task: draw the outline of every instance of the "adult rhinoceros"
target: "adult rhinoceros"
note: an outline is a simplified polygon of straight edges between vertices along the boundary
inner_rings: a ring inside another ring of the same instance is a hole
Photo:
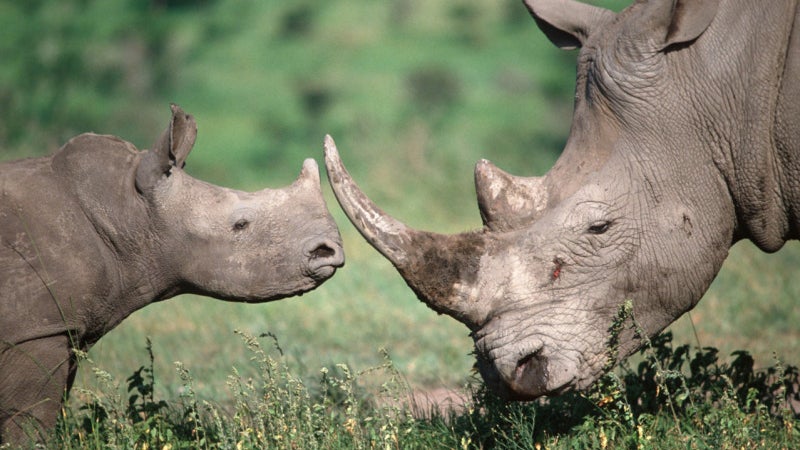
[[[640,0],[619,13],[569,0],[525,0],[528,8],[544,33],[559,47],[579,47],[574,117],[567,145],[553,168],[541,178],[514,177],[481,160],[475,170],[478,201],[485,227],[480,231],[454,235],[440,235],[411,229],[374,206],[347,175],[331,140],[327,142],[326,162],[333,189],[350,219],[372,245],[389,258],[422,301],[470,327],[485,382],[510,399],[527,399],[590,386],[607,367],[611,325],[626,300],[632,301],[635,320],[649,336],[656,334],[697,303],[719,270],[733,242],[746,238],[771,253],[798,236],[800,205],[800,25],[796,0]],[[620,337],[619,358],[627,356],[641,345],[630,321]]]
[[[263,302],[310,291],[332,275],[344,262],[339,233],[326,208],[320,189],[318,168],[312,160],[307,160],[298,179],[286,188],[248,193],[214,186],[192,178],[181,169],[197,135],[193,118],[174,105],[170,125],[150,151],[137,151],[133,145],[113,136],[83,134],[74,138],[51,156],[0,164],[0,442],[24,440],[23,425],[53,426],[62,400],[71,385],[77,369],[72,349],[87,349],[130,314],[151,303],[183,293],[195,293],[232,301]]]

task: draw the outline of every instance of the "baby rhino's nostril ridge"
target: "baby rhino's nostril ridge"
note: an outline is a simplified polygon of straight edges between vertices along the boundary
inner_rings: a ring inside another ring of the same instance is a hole
[[[311,259],[324,258],[328,258],[333,256],[336,254],[336,250],[332,248],[326,243],[322,243],[310,252]]]

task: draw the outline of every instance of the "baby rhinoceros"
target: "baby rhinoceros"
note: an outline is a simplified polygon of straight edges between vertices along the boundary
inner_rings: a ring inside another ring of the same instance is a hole
[[[43,432],[54,425],[64,397],[72,383],[78,367],[72,349],[87,349],[130,314],[148,304],[184,293],[200,294],[231,301],[263,302],[308,292],[328,278],[345,263],[339,234],[321,195],[318,167],[313,160],[306,160],[298,179],[286,188],[247,193],[216,186],[192,178],[181,168],[197,137],[195,119],[173,104],[170,125],[150,151],[139,151],[131,144],[116,137],[86,133],[73,138],[52,156],[0,163],[0,442],[21,442],[35,436],[26,435],[32,428]]]

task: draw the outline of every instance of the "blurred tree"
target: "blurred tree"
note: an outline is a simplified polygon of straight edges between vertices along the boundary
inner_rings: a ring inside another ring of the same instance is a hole
[[[456,34],[461,42],[469,46],[479,46],[484,44],[487,39],[486,31],[483,26],[485,23],[482,19],[484,12],[481,7],[481,5],[473,0],[461,1],[456,3],[450,7],[449,15],[455,26]]]
[[[428,119],[434,119],[455,105],[461,99],[461,84],[458,74],[446,67],[438,65],[432,65],[419,68],[411,72],[407,77],[407,87],[410,94],[412,104],[416,106]]]
[[[203,6],[211,2],[211,0],[152,0],[152,5],[157,8],[190,8],[199,6]]]
[[[170,85],[177,63],[166,42],[169,37],[158,6],[161,2],[142,2],[134,0],[36,0],[21,2],[3,2],[0,6],[0,57],[3,62],[0,72],[0,149],[22,148],[19,153],[31,154],[45,153],[78,132],[93,129],[101,130],[115,110],[135,107]]]
[[[294,38],[308,36],[313,30],[315,15],[315,10],[310,4],[304,3],[299,3],[288,9],[283,15],[280,22],[280,35],[286,38]]]

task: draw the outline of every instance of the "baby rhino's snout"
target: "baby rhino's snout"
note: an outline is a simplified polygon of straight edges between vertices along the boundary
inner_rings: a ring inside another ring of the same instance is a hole
[[[326,237],[310,238],[305,244],[303,253],[309,276],[320,281],[328,278],[333,275],[336,268],[344,266],[344,252],[341,243],[337,240]]]

